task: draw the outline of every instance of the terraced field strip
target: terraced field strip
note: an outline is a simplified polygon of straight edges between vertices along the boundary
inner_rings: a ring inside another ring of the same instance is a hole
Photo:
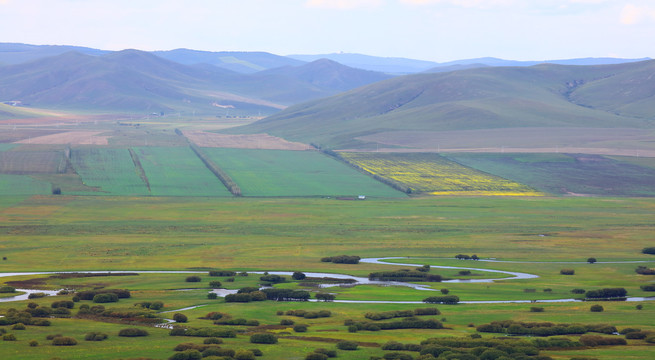
[[[437,154],[419,153],[374,153],[342,152],[338,154],[346,160],[370,174],[390,179],[410,188],[413,193],[426,193],[434,195],[492,195],[515,196],[539,196],[543,194],[525,185],[497,176],[482,172],[449,160]]]
[[[62,151],[4,151],[0,153],[0,173],[7,174],[52,174],[60,172],[60,168],[65,168],[65,159]]]
[[[447,155],[447,157],[460,163],[498,176],[526,184],[542,191],[558,194],[575,195],[581,194],[615,196],[655,196],[655,168],[651,158],[623,157],[610,158],[605,156],[585,154],[521,154],[517,153],[489,154],[456,153]]]
[[[149,195],[148,190],[145,183],[139,176],[135,168],[134,163],[127,149],[87,148],[71,149],[71,162],[74,168],[82,179],[84,185],[97,188],[98,192],[93,192],[93,194],[119,195]],[[89,194],[89,192],[83,192],[82,194]]]
[[[206,154],[217,164],[239,185],[244,196],[337,196],[354,197],[361,195],[376,197],[401,197],[405,195],[333,159],[314,151],[259,150],[249,149],[203,148]]]
[[[157,196],[217,196],[224,197],[232,195],[221,182],[205,165],[189,147],[140,147],[132,149],[138,156],[142,167],[149,182],[152,195]]]

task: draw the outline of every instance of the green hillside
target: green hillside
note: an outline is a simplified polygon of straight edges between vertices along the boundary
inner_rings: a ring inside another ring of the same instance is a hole
[[[635,63],[599,66],[578,66],[542,65],[527,67],[484,68],[445,73],[412,75],[390,79],[327,98],[298,105],[250,125],[234,129],[230,132],[256,133],[263,132],[297,141],[310,142],[333,148],[367,147],[358,137],[385,132],[391,136],[397,131],[415,131],[419,133],[430,131],[540,127],[619,128],[651,128],[655,104],[651,90],[652,82],[644,80],[644,74],[655,71],[655,60]],[[639,96],[613,96],[613,101],[603,106],[598,105],[616,89],[623,89]]]

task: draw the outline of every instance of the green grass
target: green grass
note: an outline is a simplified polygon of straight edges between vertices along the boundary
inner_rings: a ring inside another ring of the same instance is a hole
[[[140,147],[134,149],[138,156],[149,182],[152,195],[157,196],[232,196],[225,187],[215,175],[209,171],[201,161],[189,147]]]
[[[516,181],[552,194],[585,194],[609,196],[655,196],[655,168],[640,165],[636,160],[619,160],[612,158],[595,155],[573,154],[486,154],[458,153],[446,155],[448,158],[467,166],[499,176]]]
[[[403,194],[366,176],[347,166],[317,152],[305,151],[262,150],[211,148],[203,149],[212,159],[218,165],[231,176],[241,189],[244,196],[353,196],[364,195],[372,197],[403,197]]]
[[[41,195],[50,194],[52,190],[51,186],[49,183],[37,180],[27,175],[20,175],[0,174],[0,196],[25,195]]]

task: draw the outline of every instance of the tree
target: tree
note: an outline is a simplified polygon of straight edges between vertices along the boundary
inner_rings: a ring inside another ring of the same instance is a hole
[[[590,306],[590,311],[593,312],[603,312],[604,310],[603,306],[597,304]]]
[[[591,257],[587,259],[587,261],[589,264],[593,264],[593,263],[597,262],[597,259],[593,257]]]
[[[304,273],[296,271],[296,272],[293,273],[292,278],[295,280],[302,280],[306,278],[306,275]]]
[[[175,322],[182,323],[186,323],[188,320],[187,316],[183,314],[179,313],[175,313],[173,317],[173,319]]]

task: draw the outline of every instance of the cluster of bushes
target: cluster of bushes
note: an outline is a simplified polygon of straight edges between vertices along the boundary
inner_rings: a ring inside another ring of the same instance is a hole
[[[145,329],[137,328],[124,328],[126,329],[122,329],[118,332],[118,336],[125,337],[142,337],[147,336],[150,334]]]
[[[178,326],[174,326],[169,333],[170,336],[179,336],[202,337],[231,338],[236,337],[236,332],[231,329],[209,328],[187,328]]]
[[[57,336],[59,337],[54,337],[52,340],[52,345],[57,346],[72,346],[77,345],[77,341],[74,338],[66,336]]]
[[[440,311],[436,308],[418,308],[420,309],[408,310],[389,311],[383,312],[368,312],[364,314],[365,318],[376,321],[402,317],[409,317],[427,315],[441,315]]]
[[[211,312],[202,317],[200,317],[200,319],[211,320],[218,320],[224,317],[224,314],[217,312]]]
[[[236,276],[237,273],[233,271],[229,271],[211,270],[213,271],[209,271],[209,276],[216,277],[220,276],[221,277],[227,277]]]
[[[224,185],[234,196],[240,196],[242,195],[240,187],[233,181],[231,177],[211,160],[201,149],[201,148],[194,144],[190,144],[191,149],[195,152],[198,157],[203,163]]]
[[[253,359],[257,356],[262,356],[263,354],[259,349],[241,350],[226,349],[216,345],[222,343],[221,339],[211,338],[206,340],[214,339],[218,342],[213,341],[209,342],[205,341],[204,344],[182,343],[177,345],[174,349],[177,353],[170,357],[169,360],[192,360],[211,357],[217,357],[223,359],[240,359],[242,360]]]
[[[642,253],[647,254],[655,255],[655,247],[647,247],[643,249],[642,248]]]
[[[186,277],[185,281],[188,282],[201,282],[202,280],[201,276],[193,275],[191,276]]]
[[[45,317],[50,316],[52,311],[50,308],[42,307],[29,308],[29,307],[21,311],[19,311],[13,308],[8,309],[4,317],[0,317],[0,326],[7,325],[12,325],[20,323],[25,325],[42,326],[50,326],[51,324],[49,320],[40,318],[38,317]],[[35,312],[35,316],[31,314]]]
[[[87,341],[102,341],[107,339],[108,337],[109,336],[105,333],[99,332],[91,332],[86,334],[84,339]]]
[[[319,348],[317,349],[316,349],[305,357],[305,360],[325,360],[329,358],[333,358],[337,356],[336,350],[331,350],[323,348]]]
[[[10,286],[4,286],[0,287],[0,293],[12,293],[16,292],[16,289],[14,287]]]
[[[81,317],[101,317],[119,319],[123,321],[150,324],[156,324],[162,321],[153,313],[146,311],[136,311],[114,310],[106,310],[104,306],[100,305],[96,305],[91,307],[85,304],[81,305],[77,315]]]
[[[269,288],[261,290],[266,296],[268,300],[285,301],[308,301],[310,297],[310,292],[302,290],[282,289],[272,288]]]
[[[140,307],[152,310],[159,310],[163,308],[165,304],[161,301],[154,301],[152,302],[146,301],[144,302],[136,303],[135,306],[140,306]]]
[[[358,256],[340,255],[339,256],[325,257],[321,258],[321,262],[329,262],[343,264],[358,264],[361,259],[362,258]]]
[[[394,341],[390,341],[382,345],[381,349],[383,350],[400,351],[413,351],[417,352],[421,351],[421,345],[417,344],[404,344]]]
[[[342,340],[343,341],[339,341],[336,345],[337,348],[341,350],[346,350],[348,351],[357,350],[358,346],[358,343],[352,341]]]
[[[587,299],[623,299],[627,296],[627,292],[625,288],[602,288],[604,289],[593,290],[587,291],[585,295]]]
[[[519,322],[511,320],[495,321],[488,324],[479,325],[476,329],[478,332],[499,333],[504,333],[512,335],[522,335],[545,336],[563,335],[584,334],[588,332],[594,332],[608,334],[612,334],[618,331],[616,327],[603,324],[559,324],[548,322]]]
[[[623,338],[617,337],[606,337],[595,335],[582,335],[579,340],[583,345],[593,347],[599,346],[614,345],[627,345],[627,341]]]
[[[31,293],[28,295],[28,299],[33,299],[42,298],[47,296],[47,294],[42,292],[34,292],[36,293]]]
[[[479,257],[475,254],[471,256],[463,254],[459,254],[455,256],[456,259],[463,260],[479,260]]]
[[[116,299],[129,298],[131,297],[130,291],[125,289],[104,289],[100,290],[91,290],[83,291],[76,293],[76,297],[82,300],[94,300],[97,295],[104,294],[112,294],[116,296]]]
[[[220,320],[214,321],[214,324],[219,325],[226,325],[245,326],[259,326],[260,324],[258,320],[249,320],[241,318],[236,318],[238,319],[232,319]]]
[[[253,292],[245,293],[229,294],[225,296],[225,302],[240,302],[242,303],[254,301],[262,301],[267,300],[267,296],[264,292],[260,291],[255,291]]]
[[[443,278],[439,275],[433,275],[426,272],[406,269],[401,269],[403,270],[381,272],[369,273],[368,279],[374,281],[393,281],[416,282],[441,282]]]
[[[577,289],[573,289],[572,288],[571,293],[576,294],[584,294],[586,291],[583,289],[575,288]]]
[[[299,310],[287,310],[284,315],[292,316],[301,317],[309,319],[320,318],[330,317],[332,315],[330,311],[328,310],[313,311]]]
[[[646,285],[642,285],[640,286],[641,290],[646,291],[655,291],[655,284],[648,284]]]
[[[260,277],[260,280],[266,283],[275,284],[280,283],[284,283],[286,280],[286,278],[282,276],[278,275],[271,275],[267,274]]]
[[[438,304],[457,304],[460,300],[458,296],[454,295],[445,295],[443,296],[434,296],[423,299],[424,304],[425,303]]]
[[[575,270],[573,269],[561,269],[560,272],[561,275],[573,275],[575,274]]]
[[[370,331],[390,330],[399,329],[443,329],[443,324],[435,319],[426,320],[422,320],[414,318],[407,318],[399,321],[385,322],[356,322],[352,320],[347,320],[343,323],[350,328],[348,328],[349,332],[354,332],[363,330]]]
[[[643,266],[638,266],[635,270],[635,271],[637,274],[646,275],[655,275],[655,269],[653,269]]]
[[[250,343],[267,344],[276,344],[278,341],[277,337],[274,334],[270,333],[257,333],[250,336]]]
[[[316,293],[315,296],[316,300],[321,301],[327,302],[335,300],[336,296],[334,294],[326,293]]]

